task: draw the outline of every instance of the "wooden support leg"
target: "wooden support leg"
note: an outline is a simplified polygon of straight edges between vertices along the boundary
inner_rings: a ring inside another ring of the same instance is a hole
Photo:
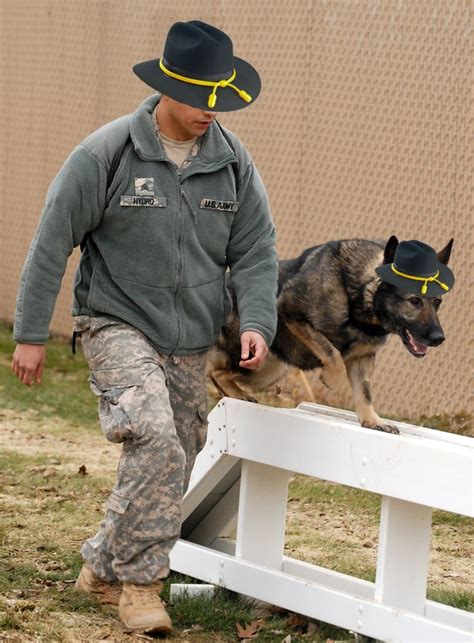
[[[379,549],[375,593],[375,599],[382,603],[424,614],[425,607],[432,511],[429,507],[383,496],[382,503]]]
[[[236,557],[250,561],[276,569],[281,569],[282,565],[285,533],[289,476],[290,472],[270,466],[256,463],[251,461],[243,461],[242,469],[237,530]]]

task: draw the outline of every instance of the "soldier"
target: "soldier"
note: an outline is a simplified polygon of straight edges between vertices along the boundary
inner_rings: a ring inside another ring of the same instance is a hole
[[[260,79],[253,66],[234,56],[231,39],[217,28],[196,20],[172,25],[161,58],[141,63],[133,68],[138,77],[160,93],[148,97],[132,115],[121,117],[88,136],[71,154],[50,187],[41,219],[23,268],[17,302],[14,335],[17,344],[12,363],[13,372],[27,385],[41,382],[49,324],[69,254],[80,244],[83,250],[75,281],[73,310],[75,335],[79,334],[91,371],[91,388],[98,398],[100,420],[106,439],[123,444],[114,490],[107,501],[105,517],[96,535],[85,542],[81,551],[85,563],[75,586],[96,596],[103,603],[118,604],[120,619],[129,630],[171,632],[171,621],[159,597],[163,579],[169,574],[169,553],[179,535],[181,518],[180,505],[196,455],[205,443],[207,410],[205,368],[206,354],[232,307],[224,275],[229,268],[235,286],[240,317],[242,367],[254,369],[261,364],[275,335],[277,272],[273,227],[266,192],[252,159],[240,140],[216,121],[217,112],[237,110],[252,104],[260,93]]]

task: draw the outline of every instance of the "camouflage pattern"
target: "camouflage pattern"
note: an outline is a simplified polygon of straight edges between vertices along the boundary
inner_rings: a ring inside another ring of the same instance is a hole
[[[148,584],[169,574],[169,553],[179,536],[181,521],[181,499],[187,486],[196,455],[204,445],[207,428],[207,402],[205,372],[206,353],[177,357],[160,354],[146,337],[133,327],[112,318],[79,316],[75,318],[75,331],[80,332],[83,350],[90,367],[90,386],[97,398],[102,429],[107,439],[123,445],[114,488],[107,502],[105,517],[96,536],[86,541],[81,551],[83,558],[95,574],[104,580]]]

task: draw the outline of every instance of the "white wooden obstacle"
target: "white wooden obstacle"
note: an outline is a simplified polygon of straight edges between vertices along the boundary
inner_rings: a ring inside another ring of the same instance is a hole
[[[426,594],[432,507],[473,517],[473,439],[397,422],[401,435],[388,434],[359,427],[355,414],[305,402],[296,409],[279,409],[223,398],[210,414],[206,446],[197,459],[189,489],[183,501],[184,518],[182,536],[171,552],[171,568],[181,573],[383,641],[473,641],[474,618],[467,612],[427,600]],[[291,471],[382,494],[382,505],[376,581],[372,583],[287,557],[283,554],[289,478]]]

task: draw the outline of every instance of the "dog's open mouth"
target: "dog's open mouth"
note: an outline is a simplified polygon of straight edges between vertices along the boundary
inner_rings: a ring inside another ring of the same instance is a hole
[[[403,342],[405,346],[412,355],[416,357],[423,357],[427,354],[428,346],[420,342],[416,341],[411,333],[405,328],[401,331],[401,337]]]

